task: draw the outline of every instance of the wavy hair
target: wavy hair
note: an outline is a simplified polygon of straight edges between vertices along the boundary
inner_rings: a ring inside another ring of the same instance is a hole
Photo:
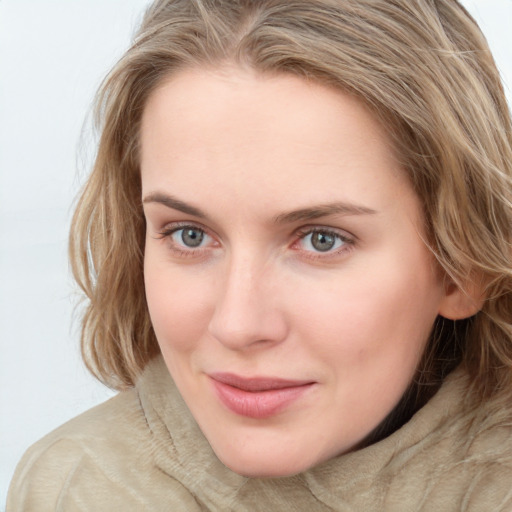
[[[394,141],[405,173],[423,204],[427,242],[445,275],[463,289],[471,283],[484,287],[485,301],[482,310],[469,319],[456,322],[438,318],[412,388],[408,391],[405,418],[431,396],[451,369],[462,362],[479,397],[510,398],[512,391],[512,322],[511,266],[512,200],[512,133],[510,115],[498,72],[486,42],[475,21],[456,0],[196,0],[158,0],[149,7],[131,46],[103,83],[97,98],[96,119],[100,137],[95,165],[79,200],[71,228],[70,251],[73,274],[89,300],[83,320],[81,343],[84,360],[94,375],[109,386],[119,389],[132,386],[148,361],[159,351],[146,306],[143,275],[145,225],[142,208],[139,163],[139,134],[141,118],[148,97],[164,79],[184,68],[238,64],[266,73],[288,73],[335,87],[359,97],[387,128]]]

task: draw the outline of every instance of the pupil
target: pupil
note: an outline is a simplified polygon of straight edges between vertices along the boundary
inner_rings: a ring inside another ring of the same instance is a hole
[[[192,247],[196,247],[200,245],[203,239],[204,235],[202,231],[195,229],[184,229],[181,236],[183,243],[187,246]]]
[[[315,249],[322,252],[325,252],[333,248],[335,244],[335,237],[329,234],[320,232],[315,232],[312,237],[312,244]]]

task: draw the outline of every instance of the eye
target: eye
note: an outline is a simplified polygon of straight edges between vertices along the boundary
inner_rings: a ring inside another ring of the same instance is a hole
[[[191,226],[188,226],[172,231],[171,237],[174,243],[187,247],[192,249],[200,247],[203,242],[208,240],[209,236],[201,229],[196,227]]]
[[[196,225],[179,223],[168,225],[158,233],[157,239],[167,241],[166,246],[175,256],[182,257],[188,257],[205,255],[209,249],[217,247],[218,244],[213,236],[208,234],[206,230]]]
[[[319,228],[315,228],[303,231],[299,234],[300,239],[298,243],[299,248],[307,252],[322,253],[339,252],[339,250],[343,250],[346,246],[353,245],[354,241],[350,238],[338,232],[332,230]]]

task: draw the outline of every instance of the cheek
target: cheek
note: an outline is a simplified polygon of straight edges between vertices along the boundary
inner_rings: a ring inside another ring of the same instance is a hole
[[[194,344],[199,338],[206,328],[211,314],[211,309],[208,288],[195,276],[174,268],[167,262],[160,262],[149,253],[145,255],[144,270],[146,297],[152,323],[157,339],[162,351],[171,350],[179,352],[187,352],[194,348]]]
[[[374,366],[381,363],[383,367],[395,367],[399,365],[415,366],[419,359],[438,311],[441,289],[430,272],[430,265],[406,270],[394,258],[387,262],[381,259],[378,265],[351,269],[334,279],[326,286],[322,283],[309,282],[302,287],[294,286],[291,309],[297,313],[295,317],[302,327],[314,349],[315,356],[330,361],[334,361],[347,367],[347,371],[354,371],[357,366],[363,364]]]

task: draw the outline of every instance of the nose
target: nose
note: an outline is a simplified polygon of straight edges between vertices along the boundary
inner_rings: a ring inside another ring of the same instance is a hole
[[[279,288],[279,281],[270,265],[251,256],[232,258],[227,267],[219,287],[215,308],[209,324],[209,333],[225,346],[233,350],[244,350],[258,346],[270,346],[281,342],[287,337],[288,329],[284,311],[279,302],[281,295]]]

